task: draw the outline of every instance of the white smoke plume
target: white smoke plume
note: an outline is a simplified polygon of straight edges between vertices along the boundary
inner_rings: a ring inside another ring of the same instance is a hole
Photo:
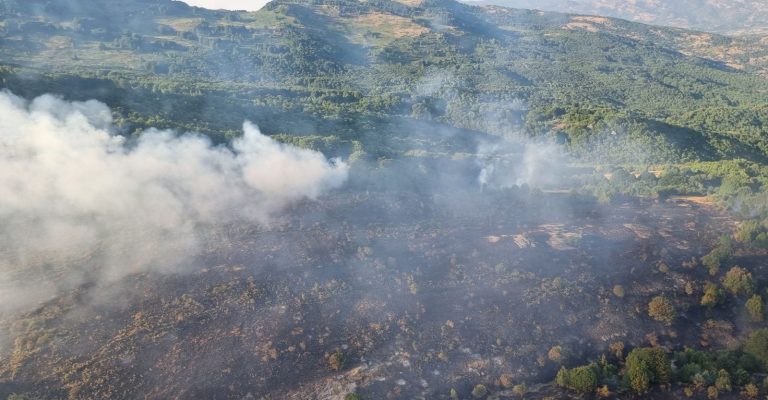
[[[46,95],[29,102],[6,92],[0,94],[0,305],[0,310],[43,299],[56,293],[56,289],[70,289],[83,282],[115,280],[136,271],[173,271],[195,254],[207,228],[237,221],[264,222],[286,205],[305,198],[315,198],[327,190],[341,186],[347,178],[348,168],[342,161],[326,159],[322,154],[281,144],[260,133],[256,127],[246,121],[243,137],[236,140],[229,147],[212,145],[206,137],[193,134],[176,135],[172,132],[150,129],[133,142],[115,134],[109,107],[96,101],[70,102]]]
[[[551,143],[524,141],[507,141],[501,144],[481,144],[478,149],[478,164],[481,169],[478,178],[478,182],[482,187],[503,188],[525,185],[540,188],[555,187],[564,183],[563,172],[567,165],[567,158],[562,149]]]

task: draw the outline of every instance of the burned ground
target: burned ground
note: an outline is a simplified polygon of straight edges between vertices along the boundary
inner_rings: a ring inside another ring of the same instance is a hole
[[[367,192],[338,193],[296,206],[269,226],[231,226],[210,234],[208,247],[198,262],[206,267],[187,275],[136,274],[108,287],[83,287],[24,314],[6,315],[2,321],[3,335],[9,338],[2,349],[1,392],[29,390],[49,396],[98,399],[109,398],[333,398],[355,390],[375,398],[446,398],[452,387],[466,397],[476,383],[484,383],[494,394],[509,394],[497,384],[502,373],[545,393],[553,388],[534,385],[551,381],[560,365],[572,365],[610,353],[609,344],[621,342],[629,348],[648,344],[724,348],[740,334],[739,328],[698,306],[702,283],[709,278],[703,267],[683,268],[684,263],[705,253],[722,233],[729,232],[734,222],[711,206],[680,198],[667,201],[635,200],[616,206],[601,205],[569,194],[522,190],[463,194],[467,208],[446,207],[448,199],[405,192],[384,194]],[[646,314],[648,299],[662,293],[671,298],[682,317],[670,328],[649,319]],[[756,275],[766,271],[762,258],[744,256],[743,261],[755,264]],[[339,350],[340,371],[330,369],[327,358]],[[619,283],[627,289],[622,299],[611,291]],[[694,295],[687,295],[684,288],[689,281],[696,287]],[[548,353],[557,345],[558,358]]]

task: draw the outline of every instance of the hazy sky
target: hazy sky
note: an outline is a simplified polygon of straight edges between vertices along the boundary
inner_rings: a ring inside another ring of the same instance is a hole
[[[264,6],[269,0],[182,0],[190,5],[212,9],[246,10],[253,11],[257,10]]]

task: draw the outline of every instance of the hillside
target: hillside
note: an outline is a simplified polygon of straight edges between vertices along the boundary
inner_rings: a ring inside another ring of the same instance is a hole
[[[473,4],[490,4],[514,8],[524,8],[580,14],[605,16],[624,19],[654,25],[660,25],[726,34],[756,34],[768,32],[768,24],[765,19],[768,15],[768,4],[758,0],[741,0],[737,1],[717,0],[648,0],[630,1],[608,0],[485,0]]]
[[[118,123],[128,132],[149,126],[201,131],[221,140],[235,133],[244,118],[258,123],[265,132],[336,153],[366,152],[371,157],[390,157],[410,151],[461,152],[472,150],[442,141],[423,127],[438,125],[440,130],[469,137],[482,133],[495,136],[546,135],[569,146],[578,155],[632,162],[741,158],[763,161],[768,153],[762,122],[743,127],[738,121],[746,119],[763,122],[768,117],[763,98],[768,84],[762,76],[767,48],[757,39],[738,39],[614,20],[490,7],[472,7],[448,0],[402,3],[384,0],[362,3],[351,1],[275,1],[256,13],[214,12],[167,0],[145,0],[124,5],[103,1],[38,0],[27,2],[3,1],[0,59],[4,61],[3,86],[28,96],[54,91],[73,99],[97,98],[119,111]]]

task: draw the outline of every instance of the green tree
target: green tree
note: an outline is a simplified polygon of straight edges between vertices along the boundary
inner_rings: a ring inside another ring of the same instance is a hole
[[[751,244],[756,238],[761,231],[761,227],[759,222],[755,220],[748,220],[742,222],[739,226],[734,234],[734,238],[739,242],[746,244]]]
[[[671,325],[674,321],[676,317],[676,312],[674,307],[670,300],[663,296],[656,296],[648,303],[648,312],[649,316],[658,321],[662,322],[666,325]]]
[[[662,348],[635,348],[627,357],[625,378],[629,386],[637,393],[644,393],[649,389],[651,384],[664,384],[670,381],[672,372],[670,363],[667,355]]]
[[[650,387],[652,375],[651,369],[645,360],[640,359],[628,365],[626,373],[626,378],[630,387],[638,393],[642,393],[647,392]]]
[[[598,372],[596,366],[593,364],[577,367],[571,369],[561,367],[556,376],[555,382],[558,386],[583,393],[588,393],[592,392],[597,388],[598,380]]]
[[[725,235],[720,238],[719,244],[711,251],[701,259],[703,265],[707,268],[710,275],[714,276],[718,274],[721,264],[731,258],[733,254],[732,242],[729,236]]]
[[[765,366],[768,366],[768,329],[764,328],[755,331],[750,334],[745,343],[744,350],[747,354],[754,356],[757,360],[761,361]]]
[[[755,289],[754,281],[750,272],[745,269],[738,266],[733,266],[726,274],[723,278],[722,281],[724,288],[736,296],[749,295],[753,293]]]
[[[765,312],[764,308],[764,304],[761,295],[755,294],[746,301],[745,306],[748,313],[751,321],[756,322],[760,322],[764,320]]]
[[[732,389],[732,383],[730,374],[724,369],[720,369],[718,372],[718,375],[715,381],[715,386],[719,391],[726,392],[730,392]]]
[[[723,300],[723,293],[721,288],[716,284],[710,282],[705,285],[704,293],[701,299],[700,304],[703,306],[711,308],[720,304]]]

